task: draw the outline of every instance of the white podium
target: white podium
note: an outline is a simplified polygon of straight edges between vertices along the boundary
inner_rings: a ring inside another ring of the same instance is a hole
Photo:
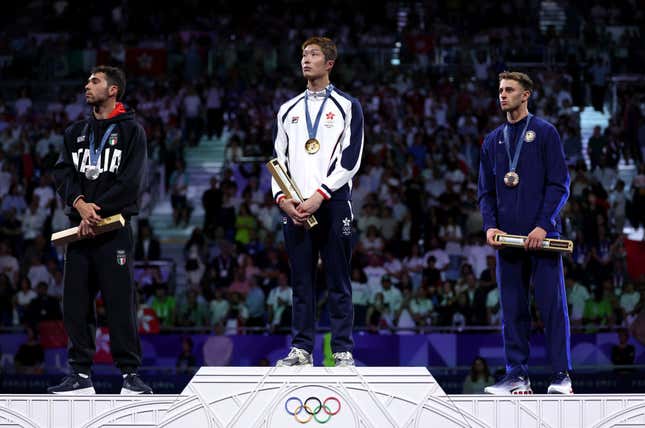
[[[294,368],[254,367],[202,367],[180,395],[125,396],[113,395],[71,396],[45,395],[0,395],[0,428],[31,427],[36,428],[81,427],[86,428],[111,427],[254,428],[317,426],[351,428],[392,428],[513,427],[557,428],[584,427],[607,428],[611,427],[632,428],[645,426],[645,395],[503,396],[475,395],[446,395],[428,371],[421,367]]]

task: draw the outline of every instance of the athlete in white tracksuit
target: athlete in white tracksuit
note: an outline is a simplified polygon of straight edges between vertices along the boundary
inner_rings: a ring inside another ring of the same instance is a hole
[[[291,280],[293,291],[292,347],[306,352],[310,357],[314,344],[316,313],[315,274],[319,255],[322,260],[328,289],[332,336],[331,346],[338,365],[345,365],[351,358],[352,347],[353,309],[351,296],[350,271],[353,214],[351,206],[352,178],[359,169],[363,146],[363,115],[359,101],[336,89],[329,81],[329,74],[336,58],[336,48],[331,40],[316,36],[303,43],[302,71],[308,82],[307,89],[281,106],[276,119],[274,142],[275,155],[286,168],[306,200],[300,205],[284,196],[274,179],[272,183],[273,196],[285,214],[284,234],[291,267]],[[319,224],[309,230],[302,226],[307,217],[314,214]]]

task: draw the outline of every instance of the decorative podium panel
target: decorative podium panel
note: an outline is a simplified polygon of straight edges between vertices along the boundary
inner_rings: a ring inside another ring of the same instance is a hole
[[[329,427],[353,427],[416,426],[426,403],[433,396],[448,398],[425,367],[375,367],[341,368],[308,367],[294,368],[286,367],[266,368],[254,367],[224,368],[206,367],[199,370],[181,395],[190,397],[177,404],[169,411],[161,426],[168,427],[183,427],[208,421],[208,427],[246,427],[278,428],[323,423]]]
[[[479,395],[446,395],[427,370],[421,367],[293,368],[241,367],[203,367],[198,372],[180,395],[125,396],[113,395],[62,396],[56,395],[0,395],[0,428],[16,427],[45,428],[80,427],[87,428],[110,427],[249,428],[262,428],[316,426],[352,428],[417,428],[434,427],[510,428],[514,427],[557,428],[581,427],[608,428],[612,427],[629,428],[645,426],[645,395],[501,396]]]

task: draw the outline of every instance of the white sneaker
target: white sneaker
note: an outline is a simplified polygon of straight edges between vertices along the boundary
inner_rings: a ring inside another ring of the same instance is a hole
[[[484,392],[488,394],[499,395],[531,394],[533,394],[530,383],[530,381],[527,376],[507,375],[496,384],[484,388]]]
[[[334,359],[336,367],[351,367],[355,366],[355,362],[353,356],[351,352],[346,351],[342,352],[333,353],[332,355]]]
[[[308,352],[300,348],[292,347],[288,355],[284,358],[277,361],[276,367],[305,366],[313,366],[313,362],[312,355]]]
[[[564,394],[569,395],[573,394],[572,384],[571,379],[567,372],[557,372],[553,377],[547,391],[548,394]]]

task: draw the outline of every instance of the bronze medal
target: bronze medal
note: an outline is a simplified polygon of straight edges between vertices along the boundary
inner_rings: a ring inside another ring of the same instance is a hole
[[[510,171],[505,174],[504,178],[504,182],[506,186],[511,187],[516,187],[519,183],[519,175],[514,171]]]
[[[305,150],[310,154],[314,154],[318,152],[320,148],[320,144],[317,139],[313,138],[311,138],[306,141],[305,146]]]

